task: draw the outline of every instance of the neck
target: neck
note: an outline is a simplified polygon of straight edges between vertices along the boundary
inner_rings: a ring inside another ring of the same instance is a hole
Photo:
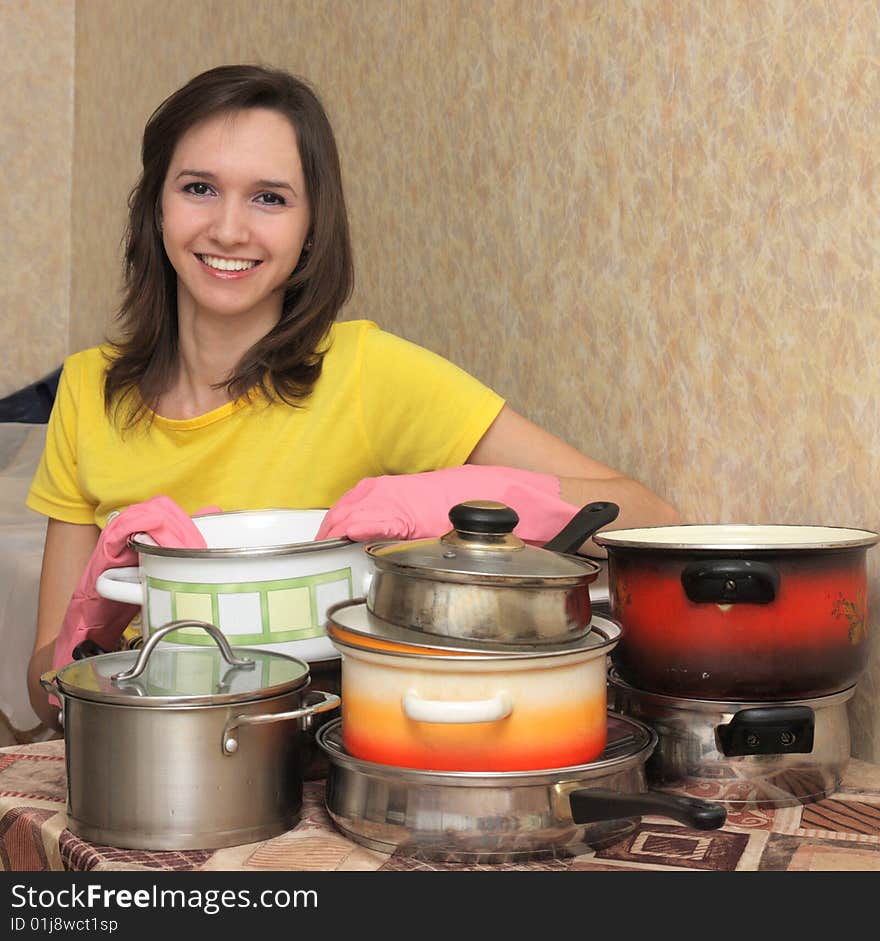
[[[231,397],[225,388],[213,388],[228,380],[247,351],[271,330],[280,318],[280,302],[272,308],[256,311],[249,311],[247,316],[219,316],[200,309],[187,298],[179,298],[178,311],[179,335],[179,354],[177,375],[171,386],[160,398],[159,413],[168,418],[185,418],[196,417],[229,402]]]

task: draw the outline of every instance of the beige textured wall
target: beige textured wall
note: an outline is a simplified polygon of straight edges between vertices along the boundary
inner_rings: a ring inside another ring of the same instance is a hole
[[[74,0],[1,0],[0,5],[0,145],[3,170],[0,186],[0,245],[5,271],[0,285],[0,398],[39,378],[58,366],[68,350],[70,275],[70,224],[73,106]]]
[[[113,305],[125,194],[135,176],[140,128],[158,101],[198,70],[227,61],[262,60],[310,77],[322,93],[340,140],[357,252],[358,288],[347,316],[364,316],[451,357],[508,396],[512,405],[586,451],[659,489],[695,521],[806,522],[880,528],[876,478],[880,445],[876,403],[880,379],[878,149],[880,134],[880,24],[874,4],[812,0],[757,2],[578,2],[574,0],[379,0],[306,2],[197,0],[135,4],[90,0],[77,4],[72,310],[72,347],[98,339]],[[856,755],[880,761],[880,650],[879,644],[852,711]],[[880,550],[872,550],[870,605],[880,612]]]

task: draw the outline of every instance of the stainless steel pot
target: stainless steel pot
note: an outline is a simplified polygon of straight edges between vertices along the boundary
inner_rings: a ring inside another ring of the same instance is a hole
[[[744,702],[685,699],[639,690],[626,683],[612,669],[608,683],[609,708],[648,724],[658,735],[658,744],[646,764],[647,781],[661,789],[699,785],[709,797],[731,807],[774,807],[793,806],[818,800],[836,791],[850,756],[850,734],[846,704],[855,692],[853,687],[832,695],[808,699],[772,702]]]
[[[350,839],[379,851],[429,859],[496,863],[542,856],[569,855],[619,840],[636,826],[632,818],[648,813],[669,817],[701,830],[722,827],[727,815],[723,807],[712,802],[647,792],[643,763],[656,745],[656,735],[642,723],[625,717],[608,715],[608,745],[599,761],[577,767],[505,773],[437,772],[386,766],[353,758],[343,749],[340,720],[322,727],[316,739],[327,755],[330,767],[325,793],[326,808],[337,827]]]
[[[367,596],[368,609],[378,617],[396,625],[434,635],[503,643],[556,643],[582,636],[588,631],[592,614],[589,587],[602,569],[595,561],[570,555],[600,527],[614,521],[620,509],[613,503],[599,502],[585,506],[545,548],[527,545],[512,533],[519,519],[514,509],[489,501],[471,501],[454,506],[449,513],[453,529],[440,538],[368,545],[365,551],[375,567]]]
[[[339,697],[309,690],[309,666],[303,661],[277,653],[247,649],[236,659],[223,634],[212,625],[197,621],[176,621],[151,634],[141,650],[110,653],[78,661],[42,678],[43,687],[62,701],[68,787],[68,827],[85,840],[114,846],[155,850],[216,848],[268,839],[297,825],[301,806],[303,749],[301,721],[339,705]],[[197,627],[207,631],[218,646],[209,648],[156,647],[165,635],[177,629]],[[321,699],[304,706],[305,696]]]

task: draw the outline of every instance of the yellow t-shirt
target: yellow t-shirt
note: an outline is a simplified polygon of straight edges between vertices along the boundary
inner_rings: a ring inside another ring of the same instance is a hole
[[[48,427],[46,446],[25,503],[35,511],[66,522],[105,524],[110,513],[158,494],[168,495],[189,513],[212,504],[226,511],[242,509],[328,507],[364,477],[418,472],[462,465],[505,403],[499,395],[444,358],[379,329],[374,322],[362,320],[334,324],[320,379],[300,409],[257,396],[226,404],[194,419],[174,420],[160,416],[123,432],[106,417],[103,398],[104,357],[98,346],[66,358]]]

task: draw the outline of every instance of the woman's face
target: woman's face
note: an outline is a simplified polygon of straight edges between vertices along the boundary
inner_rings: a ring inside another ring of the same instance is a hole
[[[310,227],[310,210],[295,132],[287,118],[271,109],[255,108],[210,118],[190,129],[178,142],[163,187],[161,202],[164,248],[178,276],[178,316],[197,315],[246,319],[268,331],[280,318],[284,286],[298,261]]]

